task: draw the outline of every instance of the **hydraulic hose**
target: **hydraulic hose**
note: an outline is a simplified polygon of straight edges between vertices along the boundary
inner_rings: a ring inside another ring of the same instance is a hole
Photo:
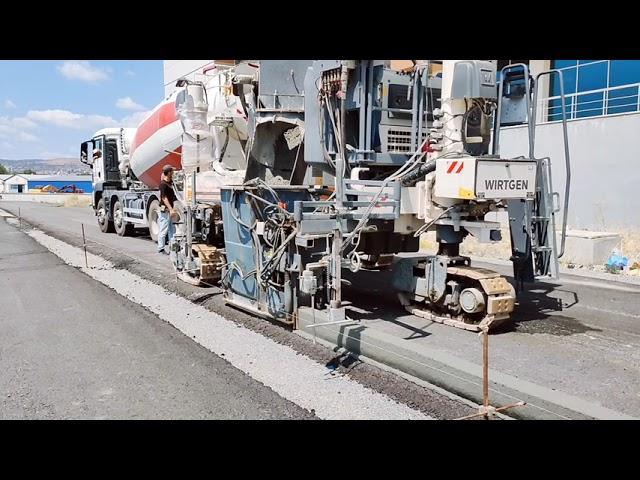
[[[424,177],[428,174],[436,170],[436,159],[429,161],[414,170],[410,172],[402,178],[402,186],[410,186],[416,183],[420,179]]]

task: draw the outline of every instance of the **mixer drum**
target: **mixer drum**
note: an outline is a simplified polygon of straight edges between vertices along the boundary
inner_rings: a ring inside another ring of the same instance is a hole
[[[131,169],[138,179],[150,188],[155,189],[159,187],[163,165],[171,165],[177,169],[181,169],[181,150],[183,129],[176,110],[176,97],[180,90],[176,90],[173,94],[155,108],[139,125],[136,132],[131,145],[130,164]]]

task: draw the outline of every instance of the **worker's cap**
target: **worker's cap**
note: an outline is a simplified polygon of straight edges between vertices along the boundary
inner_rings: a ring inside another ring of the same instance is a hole
[[[163,173],[166,174],[174,170],[175,168],[171,165],[165,165],[162,170]]]

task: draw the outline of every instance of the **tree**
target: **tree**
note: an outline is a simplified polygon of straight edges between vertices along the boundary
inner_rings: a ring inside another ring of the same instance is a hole
[[[38,173],[34,170],[30,169],[26,169],[22,172],[20,173],[25,174],[35,174]]]
[[[0,174],[8,174],[8,170],[7,169],[4,165],[0,164]]]

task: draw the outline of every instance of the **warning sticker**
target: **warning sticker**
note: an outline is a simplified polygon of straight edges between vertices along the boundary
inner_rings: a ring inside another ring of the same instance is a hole
[[[475,198],[474,192],[471,190],[461,187],[459,187],[458,193],[458,197],[460,198],[467,199],[471,199]]]

